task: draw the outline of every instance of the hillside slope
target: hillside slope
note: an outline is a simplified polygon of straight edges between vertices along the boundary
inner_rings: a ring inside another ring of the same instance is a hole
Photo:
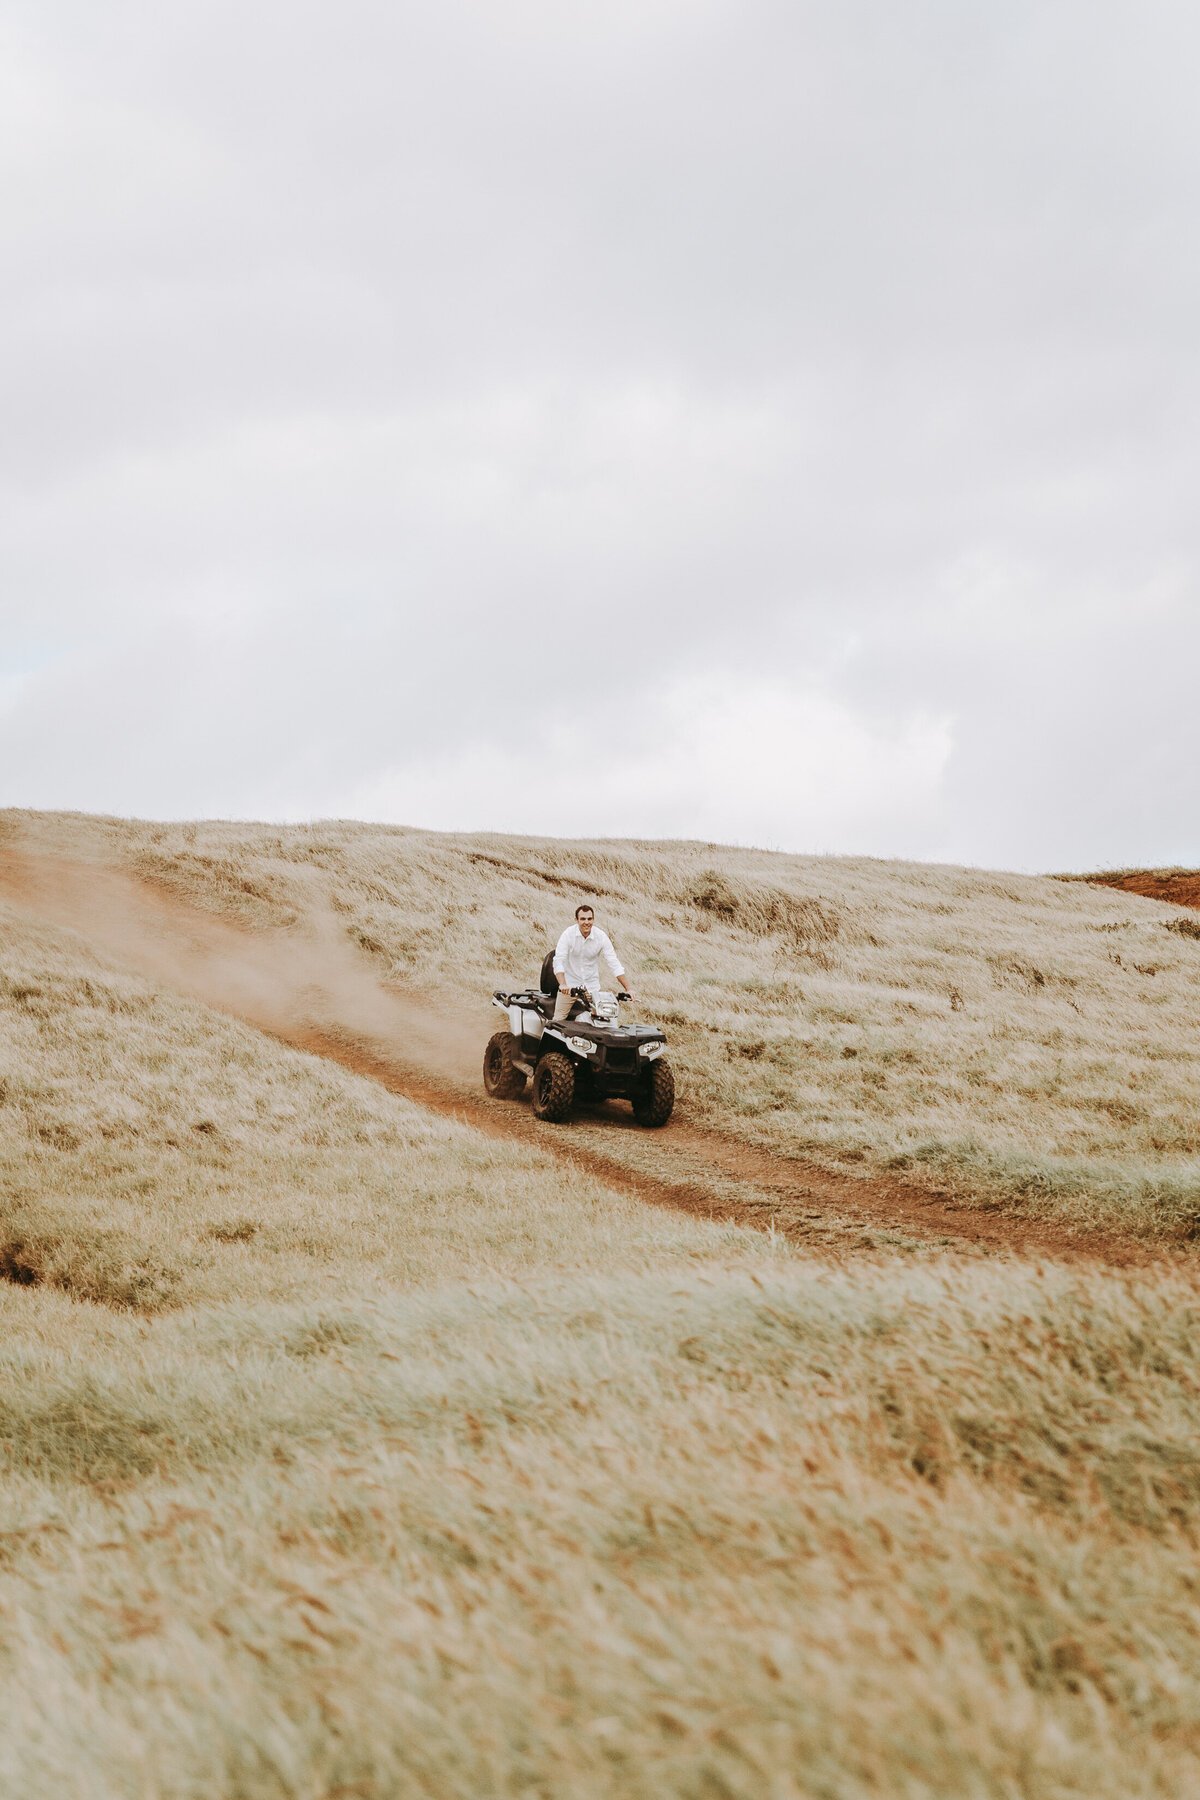
[[[129,973],[81,942],[0,908],[0,1298],[4,1370],[0,1419],[0,1792],[72,1800],[477,1800],[569,1795],[580,1800],[957,1799],[1166,1800],[1199,1786],[1200,1620],[1190,1545],[1200,1524],[1200,1306],[1188,1270],[1164,1266],[1127,1277],[1049,1264],[868,1259],[836,1269],[777,1238],[648,1210],[529,1149],[496,1144]]]
[[[581,896],[595,899],[651,1015],[668,1023],[681,1078],[681,1114],[739,1141],[846,1170],[891,1170],[975,1200],[1018,1202],[1025,1210],[1186,1238],[1199,1218],[1200,943],[1179,928],[1180,909],[1080,884],[941,867],[785,856],[701,845],[593,844],[446,835],[350,824],[286,829],[229,825],[166,826],[12,812],[0,816],[0,852],[30,850],[121,867],[280,942],[314,928],[355,949],[382,985],[419,997],[484,1040],[491,987],[534,978],[542,954]]]

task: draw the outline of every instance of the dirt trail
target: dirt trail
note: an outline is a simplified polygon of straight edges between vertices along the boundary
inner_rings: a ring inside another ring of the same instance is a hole
[[[456,1117],[489,1135],[517,1140],[655,1204],[768,1229],[833,1253],[925,1239],[1051,1257],[1135,1265],[1160,1258],[1163,1251],[1112,1235],[1072,1234],[1062,1226],[963,1203],[879,1174],[852,1176],[754,1148],[691,1123],[680,1113],[659,1133],[637,1129],[623,1107],[591,1109],[566,1128],[539,1123],[526,1102],[496,1102],[483,1094],[478,1075],[481,1051],[498,1018],[485,1003],[452,1014],[440,997],[432,1003],[382,987],[317,897],[304,931],[257,933],[201,910],[161,885],[106,867],[3,849],[0,853],[0,897],[37,921],[71,929],[131,969],[241,1019],[300,1049],[330,1058],[433,1110]]]

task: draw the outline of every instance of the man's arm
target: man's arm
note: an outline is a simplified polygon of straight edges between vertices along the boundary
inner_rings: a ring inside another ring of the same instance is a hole
[[[623,967],[607,934],[603,934],[602,941],[600,948],[615,977],[630,998],[634,997],[626,979]]]

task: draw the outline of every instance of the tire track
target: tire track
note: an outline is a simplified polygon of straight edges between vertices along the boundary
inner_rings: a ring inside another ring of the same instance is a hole
[[[901,1233],[953,1247],[1131,1267],[1162,1261],[1172,1251],[1113,1234],[1071,1233],[1050,1221],[1022,1220],[999,1208],[984,1208],[877,1176],[853,1177],[738,1144],[677,1117],[643,1149],[646,1133],[620,1116],[582,1116],[573,1126],[547,1125],[537,1120],[525,1102],[498,1102],[383,1054],[378,1047],[347,1033],[300,1029],[273,1032],[292,1047],[331,1060],[416,1103],[498,1139],[519,1142],[651,1203],[706,1219],[777,1231],[792,1241],[832,1255],[887,1250],[871,1233]],[[634,1160],[605,1146],[610,1136],[641,1154]],[[714,1179],[714,1169],[730,1179]]]

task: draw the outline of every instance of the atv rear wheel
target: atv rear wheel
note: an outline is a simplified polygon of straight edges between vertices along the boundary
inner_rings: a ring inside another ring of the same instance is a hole
[[[534,1072],[532,1087],[533,1110],[538,1118],[550,1122],[561,1122],[569,1114],[575,1098],[575,1070],[570,1060],[559,1052],[548,1052],[540,1058]]]
[[[483,1081],[486,1092],[494,1098],[511,1099],[520,1094],[525,1084],[525,1076],[513,1063],[518,1047],[517,1041],[510,1032],[498,1032],[489,1041],[486,1047],[483,1064]]]
[[[665,1059],[659,1058],[651,1063],[633,1098],[633,1113],[639,1124],[648,1127],[662,1127],[669,1119],[673,1109],[675,1094],[673,1072]]]

